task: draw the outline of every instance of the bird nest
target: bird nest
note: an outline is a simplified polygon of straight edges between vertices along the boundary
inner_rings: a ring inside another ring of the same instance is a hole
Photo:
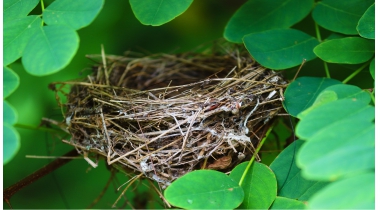
[[[98,62],[93,68],[93,73],[83,81],[58,82],[52,83],[58,99],[61,92],[66,95],[67,101],[64,115],[67,129],[72,136],[66,143],[74,146],[91,162],[87,157],[87,153],[95,153],[106,157],[108,164],[116,164],[131,169],[148,178],[156,181],[164,188],[181,176],[196,169],[213,169],[228,172],[240,162],[251,158],[255,151],[255,146],[263,138],[272,118],[282,109],[282,90],[287,84],[278,72],[264,68],[254,61],[249,54],[237,45],[215,48],[203,53],[161,54],[142,57],[130,56],[89,56]],[[69,92],[64,92],[66,86],[72,87]]]

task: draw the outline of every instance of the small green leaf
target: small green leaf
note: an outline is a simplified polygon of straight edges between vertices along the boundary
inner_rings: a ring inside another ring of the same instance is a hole
[[[276,197],[277,191],[277,187],[276,178],[274,174],[271,169],[267,166],[259,162],[255,162],[249,170],[242,184],[242,187],[244,191],[244,199],[243,203],[239,207],[239,209],[268,209]],[[240,180],[249,162],[244,162],[235,167],[231,172],[230,177],[238,183]]]
[[[15,19],[24,17],[28,15],[37,5],[39,1],[40,0],[4,0],[3,5],[3,16],[4,20],[3,23],[7,23],[6,22],[15,20]]]
[[[356,29],[357,24],[360,18],[367,9],[375,1],[371,0],[324,0],[318,2],[313,10],[312,15],[313,19],[321,26],[329,30],[340,33],[353,35],[358,33]]]
[[[306,205],[302,202],[294,199],[291,199],[283,197],[278,196],[275,200],[270,209],[306,209]]]
[[[326,186],[327,182],[316,181],[308,180],[302,177],[300,171],[295,162],[295,157],[304,141],[300,140],[297,140],[290,145],[281,152],[278,156],[272,163],[270,167],[276,175],[278,188],[278,196],[281,196],[302,201],[307,201],[312,195],[325,186]]]
[[[5,98],[12,94],[17,88],[19,86],[20,80],[18,75],[11,69],[7,67],[3,67],[3,98]]]
[[[3,101],[3,123],[6,124],[10,125],[14,125],[17,121],[18,115],[17,117],[17,112],[7,101]]]
[[[190,209],[232,209],[238,207],[244,199],[244,191],[238,184],[225,174],[217,171],[209,170],[197,170],[186,174],[175,181],[164,191],[164,195],[167,201],[173,205],[181,208]]]
[[[374,54],[375,50],[375,44],[374,40],[370,40],[362,38],[356,37],[346,37],[348,38],[335,39],[324,42],[320,44],[314,48],[314,52],[318,57],[327,62],[334,63],[356,64],[365,62],[372,58]]]
[[[358,33],[359,31],[359,35],[365,38],[371,39],[375,39],[375,4],[372,4],[363,15],[360,19],[357,28]]]
[[[182,1],[174,0],[143,0],[145,1],[137,0],[130,0],[130,2],[133,12],[136,17],[142,24],[147,25],[158,26],[168,22],[172,20],[181,14],[186,11],[193,1],[194,0],[180,0]]]
[[[375,58],[373,58],[370,64],[369,70],[371,75],[374,80],[375,78]]]
[[[3,48],[4,55],[3,60],[4,64],[2,65],[7,65],[13,62],[22,56],[22,54],[29,40],[38,30],[41,26],[41,21],[40,17],[36,16],[28,16],[22,18],[11,21],[4,24],[4,50]]]
[[[26,47],[22,58],[22,62],[27,72],[33,75],[40,76],[51,74],[56,72],[67,66],[75,54],[78,48],[79,44],[79,38],[76,32],[72,29],[67,26],[63,25],[54,25],[50,26],[45,26],[38,30],[36,34],[32,37]]]
[[[98,14],[102,8],[105,0],[90,0],[92,1],[84,0],[56,0],[45,9],[43,13],[43,19],[47,25],[55,25],[64,24],[76,30],[84,27],[90,24],[95,18]]]
[[[16,129],[12,126],[7,124],[4,124],[3,127],[3,165],[7,164],[16,154],[18,151],[20,147],[20,138],[19,134]]]
[[[375,172],[368,172],[334,182],[323,189],[310,199],[309,204],[310,209],[375,209]]]
[[[296,66],[302,63],[304,59],[311,60],[316,57],[313,52],[313,48],[318,45],[318,41],[314,38],[300,31],[293,29],[275,29],[272,30],[251,34],[244,36],[243,40],[246,47],[250,53],[262,66],[273,69],[284,69]]]
[[[295,0],[270,1],[264,0],[250,0],[240,7],[230,19],[226,26],[224,33],[224,37],[231,42],[241,43],[244,36],[251,33],[255,33],[278,28],[287,28],[303,19],[312,9],[314,2],[311,0],[305,0],[301,1]]]
[[[285,91],[284,96],[285,96],[284,107],[290,115],[295,116],[312,105],[319,94],[321,92],[326,88],[332,85],[339,84],[342,82],[336,80],[327,78],[307,77],[300,77],[296,79],[296,80],[289,84]]]

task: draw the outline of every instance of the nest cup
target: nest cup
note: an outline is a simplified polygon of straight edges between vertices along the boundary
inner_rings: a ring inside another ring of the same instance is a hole
[[[106,157],[108,163],[120,168],[132,170],[141,175],[158,182],[161,187],[165,188],[176,179],[191,171],[198,169],[211,169],[229,172],[239,163],[252,157],[257,144],[264,136],[270,125],[271,120],[282,109],[281,94],[286,83],[278,72],[264,68],[254,61],[241,46],[217,44],[201,53],[162,54],[145,56],[104,56],[94,55],[89,57],[98,62],[93,68],[93,73],[83,81],[58,82],[54,83],[57,99],[60,92],[66,94],[67,100],[64,116],[68,132],[72,135],[71,139],[65,142],[77,148],[91,164],[95,165],[87,156],[90,152]],[[70,92],[64,93],[65,86],[71,86]]]

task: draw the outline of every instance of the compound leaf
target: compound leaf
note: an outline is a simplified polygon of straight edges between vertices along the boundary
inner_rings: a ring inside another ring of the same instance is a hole
[[[27,16],[37,5],[39,1],[40,0],[4,0],[3,5],[3,15],[4,21],[3,23]]]
[[[304,59],[311,60],[316,57],[313,52],[313,48],[318,45],[318,41],[314,38],[300,31],[293,29],[276,29],[252,34],[244,36],[243,40],[246,47],[250,53],[255,59],[258,62],[263,66],[273,69],[284,69],[296,66],[302,63]]]
[[[55,1],[46,8],[43,13],[43,19],[47,25],[55,25],[64,24],[76,30],[84,27],[88,25],[93,21],[100,11],[104,4],[104,0],[90,0],[92,1],[84,0],[59,0]]]
[[[19,86],[20,80],[18,75],[11,69],[7,67],[3,67],[3,98],[5,98],[12,94],[17,88]]]
[[[22,56],[22,54],[29,40],[38,30],[41,26],[41,21],[40,17],[36,16],[28,16],[22,18],[16,19],[12,21],[4,23],[4,29],[3,27],[4,35],[4,50],[3,48],[4,55],[3,60],[4,64],[2,65],[7,65],[13,62]]]
[[[373,4],[374,0],[324,0],[318,2],[315,7],[312,13],[313,19],[321,26],[329,30],[340,33],[353,35],[358,33],[356,29],[357,23],[369,6]]]
[[[302,202],[294,199],[291,199],[284,197],[277,196],[275,200],[270,208],[271,209],[306,209],[306,205]]]
[[[369,70],[371,75],[374,80],[375,78],[375,58],[373,58],[370,64]]]
[[[130,0],[130,2],[133,12],[136,17],[142,24],[147,25],[158,26],[168,22],[172,20],[184,12],[191,4],[194,0],[180,0],[182,1],[174,0],[143,0],[145,1],[137,0]]]
[[[296,117],[299,113],[311,106],[314,102],[321,91],[322,92],[326,87],[333,85],[342,83],[337,80],[327,78],[307,77],[299,77],[291,83],[288,86],[284,94],[285,98],[284,104],[284,108],[286,109],[289,114]]]
[[[314,52],[318,57],[327,62],[333,63],[356,64],[362,63],[367,61],[373,57],[375,50],[375,44],[374,40],[370,40],[358,37],[346,37],[348,38],[335,39],[324,42],[320,44],[314,48]]]
[[[244,191],[236,182],[222,172],[210,170],[197,170],[186,174],[175,181],[165,190],[164,195],[167,201],[173,205],[181,208],[190,209],[232,209],[238,207],[244,199]]]
[[[10,125],[14,125],[17,121],[18,115],[17,117],[17,112],[7,101],[3,101],[3,123],[6,124]]]
[[[15,156],[18,151],[20,147],[20,136],[16,129],[12,126],[8,124],[3,124],[3,164],[5,164],[7,163]]]
[[[259,162],[255,162],[250,168],[242,184],[242,187],[244,191],[244,199],[243,203],[239,207],[239,209],[268,209],[273,202],[276,197],[277,191],[277,186],[276,179],[275,175],[269,167]],[[235,167],[231,172],[230,177],[238,183],[240,180],[249,162],[244,162]]]
[[[53,25],[49,26],[45,26],[39,29],[35,35],[31,37],[26,47],[22,58],[22,62],[27,72],[33,75],[39,76],[51,74],[56,72],[67,66],[75,54],[78,48],[79,44],[79,38],[76,32],[72,29],[67,26],[63,25]]]
[[[267,30],[282,28],[287,28],[303,19],[311,10],[314,2],[311,0],[304,0],[302,1],[294,0],[272,1],[262,0],[250,0],[240,7],[230,19],[226,26],[224,33],[224,37],[231,42],[241,43],[243,36],[251,33],[255,33]]]
[[[357,28],[358,33],[359,31],[359,35],[365,38],[371,39],[375,39],[375,4],[372,4],[363,15],[360,19]]]

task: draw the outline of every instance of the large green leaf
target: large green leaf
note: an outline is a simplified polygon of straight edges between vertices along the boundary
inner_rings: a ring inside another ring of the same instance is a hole
[[[43,19],[47,25],[52,25],[65,24],[70,27],[76,30],[84,27],[88,25],[93,21],[100,11],[104,4],[104,0],[90,0],[92,1],[84,0],[56,0],[45,9],[43,13]]]
[[[3,19],[4,17],[3,23],[5,23],[9,21],[24,17],[30,13],[36,6],[38,4],[39,0],[4,0],[3,5]]]
[[[244,36],[243,40],[246,47],[252,56],[263,66],[273,69],[284,69],[296,66],[302,63],[304,59],[311,60],[316,57],[313,52],[313,48],[318,45],[318,42],[315,38],[295,29],[275,29],[257,33],[254,33]]]
[[[313,19],[321,26],[329,30],[345,34],[358,34],[356,27],[359,20],[363,14],[371,4],[373,4],[374,0],[324,0],[318,2],[314,9],[312,13]]]
[[[371,39],[375,39],[375,4],[372,4],[363,15],[360,19],[357,28],[358,33],[359,31],[359,35],[365,38]]]
[[[310,199],[309,206],[312,209],[375,209],[375,172],[369,172],[367,173],[361,174],[334,182],[323,189],[316,194]]]
[[[342,82],[336,80],[327,78],[307,77],[300,77],[288,85],[285,91],[284,96],[285,96],[284,107],[290,115],[295,116],[312,105],[319,94],[321,92],[326,88],[332,85],[339,84]]]
[[[244,191],[244,199],[243,203],[239,207],[239,209],[268,209],[276,198],[277,190],[277,185],[275,175],[269,167],[259,162],[255,162],[249,170],[242,184],[242,187]],[[249,162],[244,162],[235,167],[231,172],[230,177],[238,183],[240,180]]]
[[[10,125],[14,125],[17,121],[18,116],[16,111],[8,102],[4,101],[3,102],[3,123],[6,124]]]
[[[375,153],[374,148],[375,130],[373,122],[354,120],[352,120],[331,125],[333,126],[326,125],[327,129],[323,129],[307,141],[301,148],[297,157],[297,164],[302,170],[302,174],[305,178],[323,180],[335,180],[340,177],[346,176],[371,169],[374,169]]]
[[[16,129],[12,126],[8,124],[3,124],[3,164],[5,164],[9,162],[15,155],[18,151],[20,147],[20,136]]]
[[[238,207],[244,199],[244,191],[238,184],[225,174],[217,171],[209,170],[198,170],[186,174],[175,181],[165,190],[164,195],[168,202],[175,206],[187,209],[232,209]]]
[[[140,0],[130,0],[130,2],[133,12],[138,20],[143,24],[146,25],[158,26],[168,22],[172,20],[184,12],[191,4],[194,0],[180,0],[182,1],[174,0],[146,0],[142,1]]]
[[[374,56],[375,48],[375,44],[374,40],[370,40],[358,37],[346,37],[348,38],[335,39],[324,42],[320,44],[314,48],[314,52],[318,57],[327,62],[334,63],[356,64],[366,62]]]
[[[301,145],[305,142],[301,140],[297,140],[280,153],[277,158],[273,161],[270,167],[276,175],[278,188],[278,196],[281,196],[302,201],[307,201],[312,195],[325,186],[327,182],[316,181],[308,180],[302,177],[300,169],[297,166],[295,162],[295,155],[298,151]]]
[[[3,50],[4,54],[3,61],[3,65],[7,65],[13,62],[22,56],[22,54],[29,40],[38,30],[41,26],[41,20],[39,16],[28,16],[21,18],[8,22],[6,22],[3,27],[4,36]]]
[[[313,6],[313,0],[284,0],[280,1],[276,0],[252,0],[248,1],[236,11],[227,24],[224,33],[224,37],[231,42],[241,43],[244,36],[251,33],[261,32],[262,31],[280,28],[287,28],[300,21],[309,13]]]
[[[53,25],[51,26],[45,26],[39,29],[35,35],[31,37],[26,47],[22,58],[22,62],[27,72],[31,73],[30,74],[39,76],[51,74],[56,72],[67,66],[75,54],[78,48],[79,44],[79,38],[76,32],[71,28],[67,26],[63,25]]]
[[[5,98],[12,94],[17,88],[19,86],[20,80],[18,75],[11,69],[7,67],[3,67],[3,98]]]
[[[301,120],[298,124],[295,130],[298,137],[307,140],[314,136],[319,134],[329,127],[345,122],[351,121],[351,120],[371,122],[374,120],[374,108],[367,103],[356,99],[349,98],[345,99],[338,100],[323,104],[312,109],[307,111],[307,114],[299,114],[298,116]]]
[[[278,196],[275,200],[270,208],[271,209],[306,209],[306,205],[302,202],[294,199],[291,199],[283,197]]]
[[[371,75],[374,80],[375,78],[375,58],[373,58],[370,64],[369,70]]]

